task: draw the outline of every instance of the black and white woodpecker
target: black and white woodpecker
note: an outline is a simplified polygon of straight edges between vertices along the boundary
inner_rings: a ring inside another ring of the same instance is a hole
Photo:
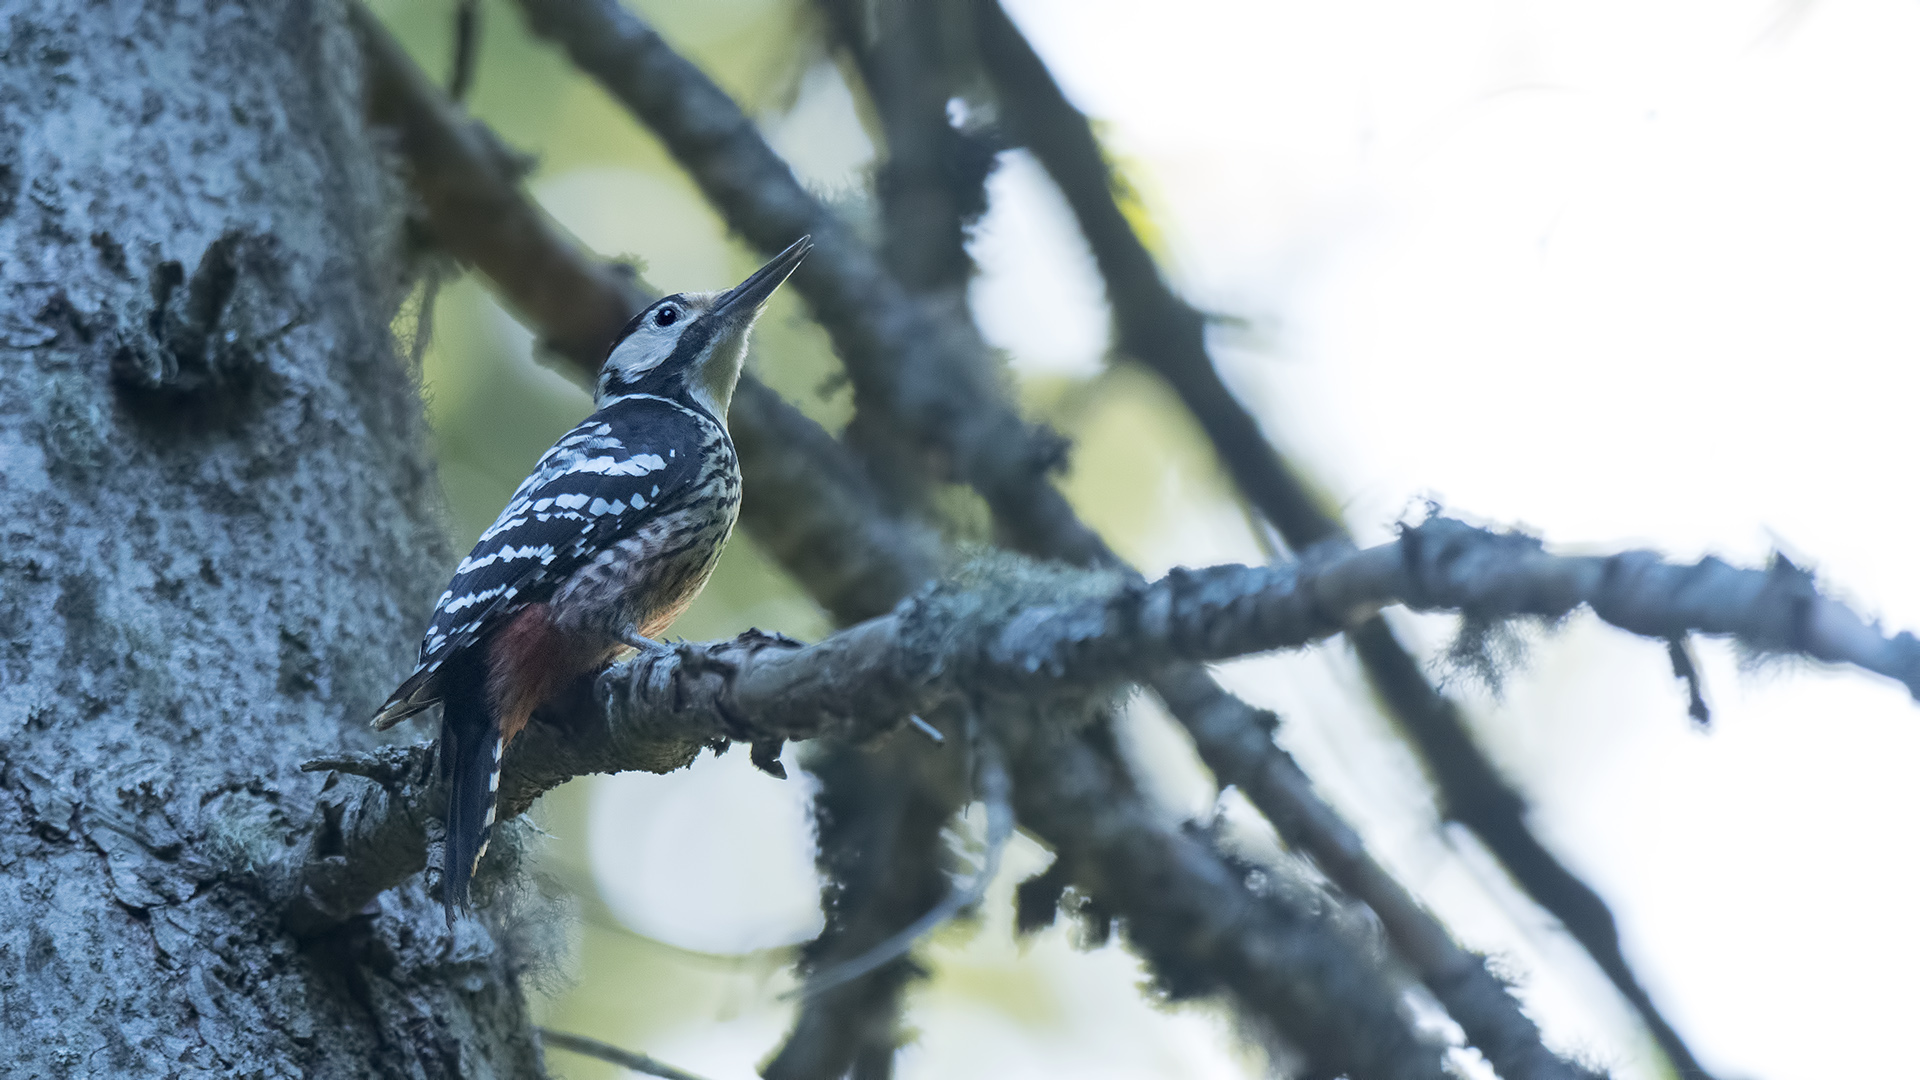
[[[622,649],[658,650],[657,638],[703,588],[735,523],[741,492],[740,469],[725,421],[754,323],[765,303],[812,247],[804,236],[730,291],[668,295],[634,316],[611,346],[595,386],[595,411],[547,451],[457,569],[426,630],[417,667],[380,709],[372,724],[383,730],[437,702],[443,705],[438,759],[448,782],[443,898],[449,923],[469,903],[469,884],[494,827],[501,755],[540,705],[572,680],[607,663]]]

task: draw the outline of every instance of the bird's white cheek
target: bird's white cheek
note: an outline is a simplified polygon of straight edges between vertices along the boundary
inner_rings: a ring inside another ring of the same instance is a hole
[[[618,371],[624,379],[631,380],[660,365],[671,353],[673,342],[642,331],[634,335],[615,349],[609,360],[609,365]]]

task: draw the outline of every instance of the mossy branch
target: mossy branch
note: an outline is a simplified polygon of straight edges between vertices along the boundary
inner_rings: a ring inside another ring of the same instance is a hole
[[[1398,540],[1365,550],[1322,551],[1298,563],[1177,570],[1147,585],[1105,572],[1081,572],[1000,555],[972,565],[957,578],[923,590],[890,612],[808,645],[758,631],[618,662],[538,717],[508,752],[501,789],[502,818],[519,813],[543,792],[577,775],[631,770],[666,771],[687,765],[703,747],[829,737],[863,742],[965,696],[1003,697],[1028,703],[1089,701],[1181,661],[1211,661],[1319,642],[1393,605],[1463,612],[1482,619],[1564,615],[1583,605],[1614,626],[1663,642],[1695,633],[1733,637],[1751,649],[1852,665],[1895,679],[1920,698],[1920,641],[1908,632],[1889,638],[1782,559],[1766,570],[1740,569],[1713,558],[1682,566],[1643,550],[1608,556],[1555,556],[1534,539],[1438,518],[1407,528]],[[392,782],[372,785],[319,869],[356,861],[355,846],[425,848],[421,803]],[[324,910],[353,911],[370,896],[322,896],[333,876],[311,872],[300,896]],[[417,868],[381,859],[394,873],[385,881],[354,875],[356,890],[386,888]]]

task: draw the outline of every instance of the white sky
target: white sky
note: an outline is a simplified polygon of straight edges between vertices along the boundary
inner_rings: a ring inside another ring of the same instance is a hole
[[[1578,549],[1640,544],[1755,563],[1778,545],[1895,626],[1920,627],[1920,575],[1909,465],[1920,356],[1920,5],[1909,3],[1296,3],[1010,0],[1008,5],[1105,138],[1167,233],[1172,276],[1197,304],[1247,321],[1215,336],[1232,380],[1285,447],[1336,493],[1359,534],[1376,539],[1423,498]],[[1920,824],[1920,712],[1897,687],[1853,672],[1740,673],[1728,649],[1702,646],[1715,729],[1692,732],[1661,649],[1587,621],[1535,644],[1532,663],[1499,704],[1470,694],[1477,730],[1537,806],[1535,825],[1614,906],[1637,969],[1705,1063],[1723,1076],[1797,1080],[1900,1075],[1920,994],[1914,831]],[[1627,1078],[1651,1076],[1637,1033],[1601,979],[1460,835],[1435,832],[1412,762],[1376,717],[1359,714],[1353,665],[1334,651],[1230,665],[1234,688],[1289,715],[1284,739],[1385,859],[1475,945],[1507,959],[1556,1045],[1588,1051]],[[1245,1075],[1214,1019],[1140,1007],[1123,954],[1074,954],[1055,938],[1001,956],[994,926],[937,950],[943,977],[915,998],[921,1041],[903,1060],[904,1075]],[[805,844],[804,786],[756,784],[740,754],[672,778],[618,778],[597,788],[594,845],[607,902],[631,925],[683,946],[722,952],[806,936],[814,924],[803,857],[787,881],[737,881],[730,866]],[[1096,371],[1106,346],[1100,291],[1063,209],[1032,162],[1014,158],[994,180],[995,207],[977,241],[981,322],[1032,371]],[[1034,999],[1097,1004],[1108,1036],[1036,1036],[1032,1019],[994,1013],[1001,960],[1053,989]],[[776,146],[815,149],[800,171],[828,183],[860,162],[817,134],[845,121],[844,87],[813,78]],[[1252,556],[1217,506],[1168,525],[1158,565]],[[731,1076],[766,1048],[689,1031],[666,1059]],[[1132,740],[1147,759],[1180,758],[1179,742],[1143,715]],[[1212,797],[1172,766],[1162,781],[1169,803],[1202,810]],[[1443,619],[1402,623],[1431,646],[1446,639]],[[682,866],[673,895],[635,866]],[[542,197],[565,220],[570,212],[564,178]]]

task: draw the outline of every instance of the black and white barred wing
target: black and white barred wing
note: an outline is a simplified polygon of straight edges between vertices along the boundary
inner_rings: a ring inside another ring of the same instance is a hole
[[[594,414],[562,438],[542,458],[460,565],[438,604],[421,645],[418,667],[382,707],[372,723],[383,729],[434,704],[440,697],[436,677],[447,659],[476,642],[525,605],[542,600],[596,554],[671,505],[695,478],[699,462],[686,448],[700,446],[701,416],[667,401],[629,399]]]

